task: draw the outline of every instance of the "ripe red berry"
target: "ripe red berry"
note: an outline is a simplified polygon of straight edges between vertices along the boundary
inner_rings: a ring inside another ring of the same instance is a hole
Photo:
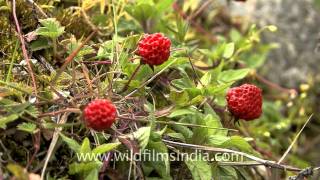
[[[170,49],[171,43],[170,39],[166,37],[160,33],[157,33],[153,34],[147,34],[139,41],[138,46],[137,54],[142,57],[142,62],[149,65],[153,66],[154,65],[159,65],[167,61],[170,55]]]
[[[111,126],[114,122],[116,118],[116,109],[114,105],[108,100],[104,99],[99,99],[91,102],[85,107],[84,112],[84,119],[87,126],[95,130],[100,131],[110,128]]]
[[[227,104],[229,111],[237,118],[247,120],[252,120],[258,118],[259,118],[262,113],[262,90],[256,86],[255,85],[247,84],[243,84],[243,85],[229,89],[226,96]]]

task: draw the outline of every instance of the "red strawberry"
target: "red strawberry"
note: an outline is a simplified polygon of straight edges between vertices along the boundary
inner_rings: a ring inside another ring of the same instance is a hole
[[[258,118],[259,118],[262,113],[262,90],[254,85],[248,84],[243,84],[243,85],[229,89],[226,96],[227,104],[229,111],[237,118],[247,120],[252,120]]]
[[[110,128],[115,121],[116,117],[116,109],[114,105],[109,100],[103,99],[99,99],[91,102],[85,107],[84,112],[84,119],[87,126],[95,130],[100,131]]]
[[[153,34],[147,34],[139,41],[138,46],[137,54],[142,57],[142,62],[151,66],[156,65],[160,65],[166,61],[167,61],[170,55],[170,49],[171,43],[170,39],[166,37],[160,33],[157,33]]]

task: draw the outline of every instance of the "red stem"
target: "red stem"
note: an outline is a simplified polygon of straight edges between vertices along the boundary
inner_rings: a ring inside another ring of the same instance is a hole
[[[24,39],[22,35],[19,23],[17,18],[16,11],[16,1],[14,0],[12,2],[13,17],[15,22],[17,33],[18,31],[19,39],[21,44],[21,48],[23,53],[23,55],[27,63],[28,70],[32,80],[34,93],[35,93],[35,96],[37,96],[37,86],[35,78],[30,61],[26,48]]]
[[[126,84],[119,93],[121,93],[125,92],[128,88],[130,84],[130,83],[136,75],[141,67],[142,65],[143,64],[139,64],[136,68],[132,75],[131,76]]]

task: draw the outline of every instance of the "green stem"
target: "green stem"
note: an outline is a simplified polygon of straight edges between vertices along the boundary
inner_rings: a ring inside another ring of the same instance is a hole
[[[52,38],[53,46],[53,59],[55,60],[57,52],[57,48],[56,39],[54,38]]]
[[[13,65],[15,60],[16,52],[17,54],[17,49],[19,42],[20,41],[16,41],[16,43],[12,57],[8,72],[7,76],[6,77],[6,82],[9,82],[11,77]]]

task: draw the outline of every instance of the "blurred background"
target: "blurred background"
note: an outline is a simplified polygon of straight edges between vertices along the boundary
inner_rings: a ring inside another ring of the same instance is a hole
[[[320,57],[320,30],[319,26],[320,22],[320,0],[249,0],[245,2],[233,2],[228,5],[234,20],[242,23],[242,28],[247,29],[245,21],[256,23],[260,28],[271,24],[277,26],[277,31],[273,33],[263,33],[262,40],[265,43],[276,43],[277,47],[269,51],[264,65],[260,67],[259,72],[262,76],[284,88],[296,89],[300,95],[294,98],[283,98],[280,91],[270,92],[270,98],[276,99],[276,106],[267,110],[275,108],[280,108],[281,112],[280,122],[285,122],[282,127],[275,127],[274,124],[269,124],[269,129],[279,129],[263,135],[284,138],[278,142],[273,142],[275,148],[279,147],[279,152],[284,151],[279,143],[287,144],[288,133],[285,129],[296,132],[306,119],[306,116],[314,113],[314,117],[305,130],[294,150],[298,154],[290,156],[290,161],[302,166],[308,164],[307,161],[312,162],[312,165],[316,166],[320,164],[320,155],[319,151],[320,145],[320,128],[319,124],[320,96],[320,67],[319,63]]]

